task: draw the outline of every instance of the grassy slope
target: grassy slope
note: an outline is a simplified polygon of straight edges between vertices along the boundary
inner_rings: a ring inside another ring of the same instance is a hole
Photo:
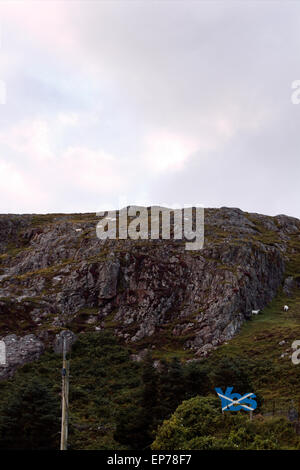
[[[300,338],[300,293],[291,300],[282,295],[278,295],[268,307],[264,309],[263,313],[244,324],[239,334],[233,339],[216,350],[208,360],[212,365],[224,355],[247,361],[254,364],[251,377],[255,386],[255,391],[260,393],[264,398],[266,411],[272,408],[272,400],[276,399],[277,404],[281,399],[283,407],[286,398],[293,399],[297,402],[300,398],[300,367],[292,364],[291,357],[291,345],[293,341]],[[290,306],[289,312],[283,312],[282,306],[286,303]],[[278,344],[284,340],[283,346]],[[287,355],[281,357],[282,353]]]

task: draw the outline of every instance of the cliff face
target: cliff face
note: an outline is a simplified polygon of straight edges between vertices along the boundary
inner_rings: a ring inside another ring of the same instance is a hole
[[[111,240],[102,241],[97,239],[95,230],[98,220],[93,214],[0,216],[0,336],[7,344],[8,364],[0,367],[0,377],[10,375],[18,365],[35,358],[54,342],[57,334],[64,328],[77,333],[111,327],[118,336],[138,351],[146,348],[167,348],[171,345],[200,357],[235,335],[244,321],[250,318],[252,309],[262,309],[272,300],[287,275],[292,283],[290,266],[299,262],[300,246],[300,220],[285,216],[273,217],[244,213],[238,209],[205,209],[205,245],[202,251],[186,251],[183,241]]]

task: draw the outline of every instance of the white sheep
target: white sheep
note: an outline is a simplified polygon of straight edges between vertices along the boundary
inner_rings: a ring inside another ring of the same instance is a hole
[[[252,315],[256,315],[260,313],[260,309],[256,310],[252,310]]]
[[[285,305],[284,305],[283,309],[284,307],[284,311],[288,311],[289,310],[289,306]]]

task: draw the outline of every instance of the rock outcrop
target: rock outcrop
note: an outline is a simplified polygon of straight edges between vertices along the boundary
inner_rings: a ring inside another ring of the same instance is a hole
[[[159,348],[172,341],[179,347],[193,351],[196,357],[204,356],[219,345],[233,337],[250,317],[253,309],[262,309],[273,299],[281,285],[289,293],[292,289],[291,275],[285,275],[286,266],[293,260],[299,260],[300,246],[300,220],[282,215],[274,217],[245,213],[237,208],[205,209],[205,245],[201,251],[187,251],[182,240],[99,240],[96,236],[97,219],[93,214],[37,216],[0,216],[0,338],[5,337],[11,351],[8,367],[0,370],[0,377],[7,376],[15,370],[16,366],[39,356],[47,346],[52,347],[61,331],[67,329],[77,334],[87,331],[98,331],[107,327],[113,328],[116,335],[136,349],[137,353],[146,347]]]
[[[0,364],[0,379],[8,378],[13,375],[17,367],[23,365],[28,362],[32,362],[40,357],[44,350],[44,345],[36,336],[32,334],[21,337],[12,334],[1,338],[5,345],[5,364]]]

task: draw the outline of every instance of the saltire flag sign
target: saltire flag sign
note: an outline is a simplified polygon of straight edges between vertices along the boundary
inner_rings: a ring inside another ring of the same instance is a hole
[[[222,411],[238,411],[242,409],[249,411],[254,411],[257,406],[257,402],[253,399],[257,396],[253,393],[248,393],[242,396],[238,393],[232,393],[233,387],[227,387],[224,393],[221,388],[215,388],[215,390],[221,400]]]

